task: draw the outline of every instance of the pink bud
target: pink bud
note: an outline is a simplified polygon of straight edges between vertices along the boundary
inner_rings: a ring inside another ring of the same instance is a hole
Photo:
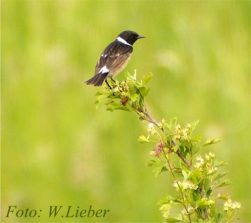
[[[162,151],[163,151],[164,145],[162,142],[158,142],[160,143],[156,144],[154,150],[152,151],[153,153],[152,154],[157,157],[159,157]]]

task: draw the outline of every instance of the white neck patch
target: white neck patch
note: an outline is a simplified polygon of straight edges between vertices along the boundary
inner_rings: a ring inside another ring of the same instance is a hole
[[[116,40],[126,45],[133,46],[127,42],[127,41],[120,37],[117,37]]]

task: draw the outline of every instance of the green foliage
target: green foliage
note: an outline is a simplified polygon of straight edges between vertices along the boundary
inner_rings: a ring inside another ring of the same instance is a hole
[[[156,1],[66,0],[2,0],[2,6],[2,166],[2,189],[1,202],[3,209],[10,204],[20,204],[23,209],[28,206],[46,208],[52,201],[83,207],[91,205],[110,208],[112,212],[104,222],[161,222],[158,210],[153,208],[156,199],[162,196],[167,173],[156,179],[149,177],[151,168],[146,171],[144,166],[148,154],[142,155],[143,151],[137,147],[137,134],[141,135],[142,124],[130,112],[104,112],[93,107],[93,95],[98,89],[82,83],[93,75],[95,64],[105,46],[111,42],[121,30],[132,29],[148,37],[135,44],[134,53],[125,71],[132,72],[138,66],[138,76],[150,72],[157,74],[149,84],[151,91],[145,99],[158,119],[162,117],[178,117],[180,122],[200,119],[199,132],[211,137],[220,136],[225,140],[212,147],[208,146],[204,150],[215,148],[217,159],[222,158],[228,162],[228,176],[234,184],[230,190],[241,202],[243,206],[238,216],[241,222],[251,222],[251,200],[248,192],[251,187],[250,162],[251,90],[250,86],[251,78],[251,1]],[[37,221],[50,222],[50,218],[42,217]],[[138,144],[147,150],[151,144]],[[124,73],[120,73],[117,79],[124,80]],[[50,187],[45,194],[40,196],[48,184]],[[60,218],[59,222],[70,222],[65,218]],[[110,196],[116,197],[116,203]],[[88,221],[97,222],[96,218]],[[133,198],[128,200],[128,194]]]
[[[133,75],[128,75],[128,78],[125,80],[120,82],[116,81],[113,84],[113,88],[110,90],[109,88],[105,88],[104,87],[103,92],[98,92],[97,95],[96,103],[98,103],[104,98],[106,98],[106,102],[107,110],[110,111],[118,110],[133,111],[143,112],[144,108],[144,97],[148,94],[149,90],[145,85],[149,80],[151,76],[146,76],[143,80],[139,81],[136,78],[136,73]]]
[[[165,172],[169,173],[172,177],[173,195],[162,199],[160,203],[160,210],[166,222],[215,222],[229,222],[233,220],[236,210],[241,208],[240,203],[231,200],[230,195],[217,193],[217,189],[225,186],[230,183],[225,178],[226,173],[222,167],[226,164],[223,162],[218,162],[212,152],[202,155],[198,154],[203,152],[202,148],[219,142],[219,139],[213,139],[201,140],[199,136],[194,133],[198,122],[190,123],[183,126],[178,123],[176,118],[168,122],[164,118],[159,122],[155,121],[148,112],[144,102],[145,97],[150,90],[145,86],[149,81],[151,76],[144,77],[143,80],[137,80],[136,74],[130,75],[124,80],[120,82],[116,81],[111,83],[112,88],[105,86],[102,91],[97,93],[97,98],[96,102],[98,103],[104,100],[108,111],[121,110],[136,112],[140,119],[146,122],[147,126],[145,134],[139,136],[139,142],[152,144],[153,150],[150,152],[151,158],[148,165],[152,167],[154,175],[157,176]]]

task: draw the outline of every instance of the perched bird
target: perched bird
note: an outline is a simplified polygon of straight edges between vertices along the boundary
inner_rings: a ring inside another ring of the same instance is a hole
[[[130,58],[133,51],[133,44],[139,39],[144,37],[133,31],[122,31],[114,41],[107,46],[101,55],[98,62],[97,62],[95,70],[95,75],[90,79],[86,81],[86,84],[91,85],[98,86],[102,85],[104,81],[105,81],[110,88],[111,88],[109,84],[106,79],[109,77],[114,81],[112,77],[114,76],[123,70],[126,66]]]

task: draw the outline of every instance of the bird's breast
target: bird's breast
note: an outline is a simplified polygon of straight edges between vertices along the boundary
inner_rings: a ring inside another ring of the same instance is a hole
[[[131,54],[128,58],[125,58],[127,59],[120,62],[122,63],[119,63],[115,66],[110,68],[110,71],[108,76],[114,76],[121,72],[123,70],[124,70],[128,63],[131,58]]]

